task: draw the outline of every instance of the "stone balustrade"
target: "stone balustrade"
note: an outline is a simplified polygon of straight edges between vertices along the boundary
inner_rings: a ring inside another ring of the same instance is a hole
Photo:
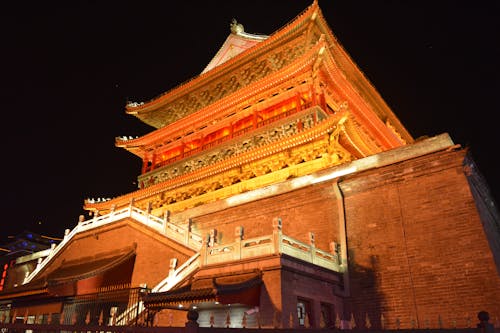
[[[339,264],[339,255],[334,251],[330,253],[316,248],[314,244],[314,236],[310,233],[310,245],[282,234],[281,227],[281,219],[277,218],[273,220],[273,234],[249,239],[243,239],[243,228],[238,226],[236,231],[237,239],[232,243],[219,245],[213,242],[204,245],[202,236],[191,231],[191,220],[184,226],[169,222],[169,213],[161,218],[133,206],[133,200],[129,206],[100,216],[96,215],[91,219],[85,221],[81,215],[78,223],[73,230],[66,229],[63,240],[56,246],[51,248],[50,254],[38,263],[34,271],[26,276],[24,283],[30,282],[65,246],[76,234],[128,218],[131,218],[158,231],[167,237],[198,252],[178,268],[171,269],[168,277],[154,288],[158,291],[167,291],[196,269],[203,266],[242,260],[250,258],[275,254],[284,254],[334,271],[341,272],[342,268]]]

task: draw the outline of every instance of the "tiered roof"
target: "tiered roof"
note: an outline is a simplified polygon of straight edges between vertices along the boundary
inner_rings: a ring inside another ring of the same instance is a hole
[[[340,136],[336,139],[352,158],[360,158],[414,142],[411,136],[383,100],[375,89],[346,53],[331,31],[316,1],[311,5],[288,24],[268,37],[248,34],[234,21],[232,26],[233,30],[220,50],[200,75],[148,102],[127,104],[126,112],[158,129],[139,138],[116,138],[116,146],[125,148],[145,161],[151,161],[153,155],[204,137],[220,129],[286,98],[291,93],[309,95],[311,99],[325,98],[322,107],[327,119],[316,128],[300,129],[300,133],[262,147],[256,146],[249,152],[239,151],[237,155],[208,163],[197,161],[198,165],[193,170],[191,162],[174,169],[174,179],[170,175],[154,182],[150,176],[148,187],[103,203],[87,204],[86,208],[98,210],[126,204],[131,199],[142,199],[187,185],[236,167],[240,167],[255,160],[290,149],[291,145],[301,145],[334,132]],[[186,194],[189,198],[192,192],[203,191],[207,189],[191,189]],[[339,121],[342,117],[342,131],[338,131]],[[246,138],[232,139],[232,142],[241,141]],[[213,184],[220,182],[214,179]]]
[[[158,97],[144,103],[131,103],[127,105],[126,112],[137,117],[142,121],[156,128],[161,128],[165,126],[203,109],[207,106],[231,94],[273,72],[280,71],[284,66],[303,54],[315,44],[322,34],[325,38],[327,46],[338,69],[356,89],[358,94],[368,101],[379,118],[390,121],[406,142],[413,142],[412,138],[386,104],[372,85],[351,59],[333,34],[324,17],[316,0],[312,4],[288,24],[274,33],[264,40],[225,61],[218,61],[220,55],[227,46],[229,38],[211,62],[207,68],[216,63],[220,64]],[[277,61],[261,77],[255,76],[245,81],[231,82],[232,77],[236,76],[249,69],[250,65],[256,61],[267,62],[273,59]],[[219,94],[209,94],[215,90]],[[224,89],[216,88],[222,84]],[[290,48],[282,48],[286,44]],[[292,43],[294,41],[303,43]]]

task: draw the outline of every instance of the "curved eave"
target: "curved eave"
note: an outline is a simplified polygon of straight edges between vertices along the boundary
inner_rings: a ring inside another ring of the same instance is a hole
[[[325,135],[334,130],[339,120],[343,117],[348,114],[348,111],[342,111],[333,116],[326,119],[316,126],[277,142],[245,152],[227,159],[219,163],[213,164],[170,180],[150,186],[104,202],[94,203],[84,202],[84,210],[101,211],[105,211],[110,210],[113,205],[117,208],[129,204],[131,199],[137,200],[141,200],[160,193],[166,190],[174,189],[226,171],[253,161],[265,158],[277,153],[315,140]]]
[[[365,100],[358,90],[352,87],[351,82],[345,77],[343,69],[339,67],[327,42],[324,38],[307,52],[280,70],[229,95],[204,108],[197,111],[174,123],[136,139],[121,140],[117,138],[116,145],[124,148],[144,159],[147,153],[162,145],[162,142],[171,141],[176,137],[183,136],[188,130],[193,132],[194,124],[204,124],[215,118],[224,116],[225,112],[233,111],[241,102],[290,80],[290,78],[296,77],[302,73],[312,70],[312,66],[318,57],[322,57],[320,69],[321,75],[325,75],[330,85],[343,91],[349,97],[351,104],[350,109],[356,120],[366,133],[364,139],[370,141],[372,137],[383,150],[395,148],[405,144],[384,122],[380,113],[373,110],[378,106],[371,104]],[[373,147],[366,146],[360,139],[353,147],[363,147],[356,156],[363,157],[373,153]],[[210,129],[209,125],[206,129]]]
[[[380,153],[384,150],[384,145],[379,142],[375,140],[370,140],[366,138],[366,135],[363,135],[363,128],[357,126],[353,124],[354,122],[351,117],[351,120],[344,123],[342,129],[339,134],[339,143],[351,153],[357,159],[363,158],[368,156],[373,155]]]
[[[395,148],[405,144],[392,130],[390,130],[384,122],[388,117],[384,110],[380,111],[377,104],[369,103],[372,101],[367,101],[362,93],[354,87],[350,79],[345,75],[345,71],[336,60],[333,51],[329,48],[325,48],[320,68],[320,73],[330,85],[334,87],[340,93],[346,95],[349,102],[349,107],[356,119],[368,132],[372,136],[386,149]],[[324,46],[330,45],[325,42]],[[401,128],[395,128],[399,131]]]
[[[141,158],[141,159],[144,158],[144,144],[142,144],[142,137],[134,139],[126,139],[126,140],[118,138],[115,138],[115,146],[119,148],[122,148]]]
[[[358,92],[367,102],[375,107],[374,110],[381,119],[385,118],[389,120],[404,140],[408,143],[413,143],[414,139],[390,108],[377,90],[364,73],[356,64],[333,33],[322,13],[321,10],[318,10],[318,17],[316,20],[317,26],[324,35],[329,46],[329,50],[332,54],[338,68],[340,68],[349,81]]]
[[[141,115],[156,111],[164,105],[196,89],[205,85],[210,81],[215,80],[225,74],[238,68],[242,62],[253,56],[257,53],[263,54],[281,40],[292,34],[300,35],[301,31],[305,29],[306,23],[320,10],[316,1],[311,5],[307,8],[293,20],[289,23],[269,36],[269,38],[257,44],[251,48],[241,53],[209,71],[201,74],[163,94],[149,101],[141,103],[134,103],[126,105],[126,113],[135,116],[144,122],[156,128],[159,128],[167,124],[160,124],[151,122],[147,118]]]
[[[279,71],[271,74],[195,112],[177,121],[138,138],[123,140],[118,137],[115,140],[115,146],[126,149],[139,157],[144,158],[144,154],[160,143],[176,137],[183,136],[185,132],[193,130],[194,126],[198,126],[209,123],[215,118],[223,116],[225,112],[227,113],[232,112],[233,108],[261,93],[278,86],[301,74],[311,70],[313,64],[317,57],[319,51],[323,45],[319,43]]]
[[[146,294],[142,299],[146,308],[155,309],[160,309],[164,306],[169,305],[175,305],[184,302],[189,302],[220,301],[224,304],[228,304],[228,302],[224,302],[225,296],[238,295],[240,300],[249,299],[240,294],[243,292],[254,290],[254,295],[256,300],[260,299],[260,287],[263,283],[261,274],[259,274],[246,280],[222,284],[217,283],[217,278],[213,278],[211,287],[201,288],[196,288],[193,286],[196,282],[196,281],[182,288],[165,292],[154,293]]]
[[[96,276],[105,273],[105,272],[117,267],[136,255],[135,248],[124,253],[112,257],[100,259],[98,258],[86,258],[90,260],[79,260],[76,264],[70,265],[64,264],[55,270],[46,277],[49,285],[59,284],[74,281],[81,280]]]

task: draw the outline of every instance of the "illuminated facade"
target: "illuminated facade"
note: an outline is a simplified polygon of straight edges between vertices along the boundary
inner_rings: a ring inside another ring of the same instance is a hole
[[[118,137],[115,146],[128,150],[144,162],[136,191],[108,200],[87,200],[84,207],[94,214],[90,220],[81,219],[58,246],[25,277],[19,289],[0,295],[0,300],[10,301],[9,317],[15,309],[46,321],[56,312],[62,322],[104,322],[123,325],[142,321],[161,325],[184,324],[186,309],[197,309],[201,326],[258,327],[353,327],[411,327],[466,326],[465,317],[473,318],[480,309],[500,314],[500,298],[498,216],[494,207],[486,205],[487,193],[465,150],[455,145],[446,133],[416,142],[339,44],[328,26],[316,1],[284,27],[269,36],[248,34],[235,20],[225,43],[200,75],[148,102],[128,103],[125,111],[157,129],[141,137]],[[446,254],[460,249],[457,239],[467,244],[469,254],[482,253],[479,273],[464,268],[466,257]],[[106,291],[112,293],[107,302],[91,307],[65,301]],[[119,298],[119,291],[137,287],[138,295]],[[436,298],[446,300],[447,308],[438,308]],[[468,282],[454,280],[455,274],[465,274]],[[461,208],[441,209],[451,201]],[[487,287],[477,288],[480,282],[488,281]],[[444,316],[440,325],[435,314]],[[468,305],[461,304],[464,297],[468,297]]]

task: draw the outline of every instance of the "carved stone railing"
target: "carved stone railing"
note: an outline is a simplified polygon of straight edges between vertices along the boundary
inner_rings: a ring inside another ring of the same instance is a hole
[[[343,272],[339,264],[339,257],[337,253],[331,253],[321,250],[317,248],[313,245],[309,245],[284,235],[282,235],[279,242],[280,252],[313,264],[319,266],[338,272]]]
[[[109,224],[128,218],[131,218],[163,234],[167,237],[177,242],[186,246],[195,251],[199,251],[202,244],[202,237],[195,233],[191,232],[189,222],[187,227],[179,226],[168,221],[168,215],[163,219],[151,214],[136,207],[134,207],[132,203],[127,207],[117,210],[112,210],[109,214],[98,216],[97,214],[93,219],[84,220],[82,215],[74,230],[66,229],[63,240],[56,246],[52,248],[50,254],[42,260],[39,261],[35,269],[31,273],[26,275],[23,284],[30,282],[66,245],[76,234],[97,228]]]
[[[258,257],[267,256],[274,254],[286,254],[290,256],[336,272],[342,272],[342,268],[339,263],[339,254],[335,252],[337,247],[332,246],[332,253],[327,252],[316,248],[314,244],[314,235],[310,232],[310,245],[288,236],[283,235],[281,229],[281,219],[278,218],[273,221],[274,232],[269,235],[242,240],[243,232],[241,227],[237,227],[237,239],[232,243],[221,245],[216,245],[215,243],[210,246],[204,243],[199,252],[194,255],[183,264],[177,268],[175,267],[176,259],[171,259],[171,266],[168,276],[154,287],[151,292],[164,292],[172,289],[204,266],[208,266],[216,264],[235,262],[246,259]],[[126,325],[126,319],[131,315],[140,314],[144,309],[143,302],[135,303],[119,317],[117,321],[118,325]],[[211,237],[215,237],[215,233],[211,233]]]
[[[167,221],[167,218],[165,218],[165,228],[163,231],[164,234],[171,239],[175,240],[180,243],[185,245],[194,250],[199,251],[202,246],[203,238],[199,235],[191,231],[190,221],[184,226],[172,223]]]
[[[310,232],[310,245],[288,236],[282,234],[281,227],[281,220],[276,218],[275,222],[273,234],[249,239],[237,239],[232,243],[221,245],[216,245],[209,247],[202,247],[201,254],[202,266],[231,262],[254,257],[267,256],[273,254],[285,254],[309,263],[334,271],[339,272],[343,271],[339,261],[339,255],[336,251],[336,246],[332,246],[332,253],[316,248],[314,242],[314,235]]]
[[[44,260],[39,260],[37,268],[25,277],[24,283],[30,282],[66,245],[76,234],[129,218],[133,219],[196,251],[196,253],[178,268],[176,267],[177,259],[172,259],[168,276],[154,287],[151,292],[161,292],[168,291],[193,274],[202,267],[216,264],[233,262],[251,258],[267,256],[274,254],[286,254],[290,256],[336,272],[342,272],[336,247],[332,246],[332,253],[327,252],[316,248],[314,242],[314,235],[310,233],[310,245],[282,234],[281,219],[277,218],[273,219],[273,233],[269,235],[247,239],[243,239],[243,227],[237,227],[236,238],[235,242],[229,244],[217,245],[216,240],[216,232],[211,232],[208,244],[203,242],[203,238],[198,234],[191,232],[191,223],[190,219],[185,227],[168,222],[168,212],[163,219],[148,213],[133,206],[133,201],[128,207],[118,210],[113,210],[108,214],[95,217],[86,221],[81,217],[76,227],[72,230],[66,229],[64,238],[58,245],[51,248],[50,253]],[[133,304],[116,320],[124,326],[131,316],[141,313],[145,309],[141,301]]]
[[[152,289],[152,292],[162,292],[167,291],[171,289],[186,278],[188,277],[198,269],[201,267],[200,252],[189,258],[189,259],[177,269],[172,269],[169,271],[169,275]]]

